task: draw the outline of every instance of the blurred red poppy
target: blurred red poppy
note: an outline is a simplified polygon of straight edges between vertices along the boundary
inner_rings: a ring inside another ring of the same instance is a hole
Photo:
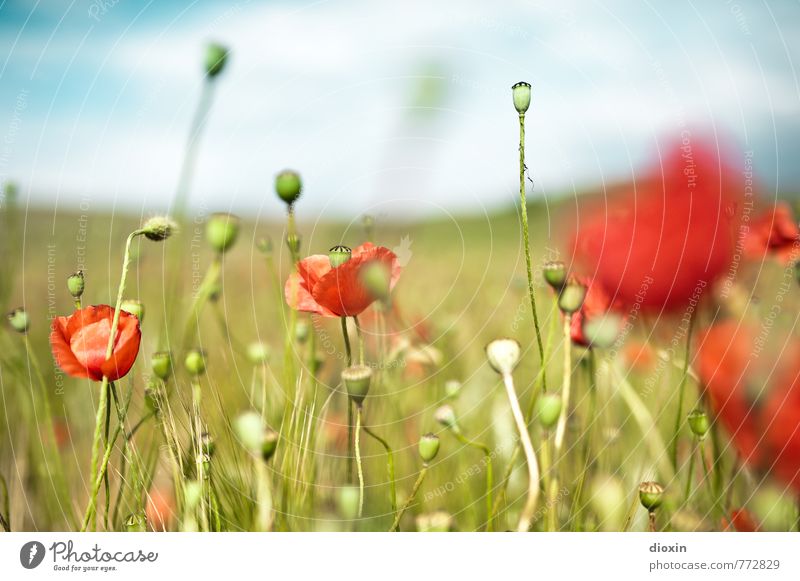
[[[583,209],[573,241],[576,261],[582,270],[594,278],[623,306],[633,306],[653,312],[678,310],[694,298],[698,298],[718,278],[726,272],[732,259],[740,195],[739,173],[718,154],[717,149],[695,140],[685,140],[666,149],[666,154],[644,177],[617,189],[600,203],[582,203]]]
[[[314,313],[328,317],[357,316],[374,302],[376,297],[371,294],[360,280],[360,268],[373,261],[379,261],[386,265],[391,274],[390,289],[394,287],[400,275],[402,268],[398,263],[396,255],[390,250],[384,247],[377,247],[370,243],[366,243],[352,250],[351,258],[336,268],[332,268],[328,255],[312,255],[300,261],[297,265],[298,272],[292,274],[287,281],[285,287],[285,296],[287,303],[296,310]]]
[[[734,446],[744,462],[760,470],[770,473],[800,494],[800,340],[792,336],[776,350],[757,348],[754,338],[758,336],[757,330],[746,323],[728,321],[713,326],[699,335],[697,358],[699,363],[698,370],[710,404],[718,420],[731,435]],[[776,353],[773,358],[766,355],[772,352]]]
[[[112,355],[109,359],[105,357],[111,330],[114,308],[107,305],[98,305],[84,308],[67,317],[57,317],[53,320],[50,336],[51,348],[56,361],[61,369],[71,376],[100,381],[104,376],[113,381],[125,376],[130,370],[138,354],[141,336],[138,319],[133,315],[124,311],[120,312],[119,325]]]
[[[779,202],[774,208],[761,214],[753,220],[744,242],[744,252],[750,258],[763,259],[768,255],[774,255],[781,261],[788,264],[800,258],[800,229],[793,218],[791,208],[784,202]]]
[[[727,518],[722,518],[723,530],[730,530],[731,528],[737,532],[758,532],[760,528],[758,524],[750,512],[743,508],[731,510],[730,523]]]

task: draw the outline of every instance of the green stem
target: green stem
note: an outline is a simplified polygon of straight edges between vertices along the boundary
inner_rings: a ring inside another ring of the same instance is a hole
[[[362,463],[360,452],[360,437],[362,413],[362,406],[358,405],[356,408],[356,414],[355,443],[355,451],[358,474],[359,486],[359,499],[358,516],[360,519],[363,513],[364,493],[364,479]]]
[[[688,504],[691,498],[692,492],[692,488],[694,476],[694,472],[695,456],[697,448],[697,442],[693,442],[692,448],[689,459],[688,473],[684,493],[684,504]]]
[[[689,319],[686,341],[685,351],[685,355],[678,392],[678,407],[674,425],[673,435],[670,443],[672,448],[670,450],[672,465],[675,471],[677,471],[678,465],[678,444],[680,431],[684,420],[683,411],[690,356],[692,331],[695,317],[693,311]]]
[[[390,502],[392,513],[394,516],[397,511],[397,505],[396,484],[394,460],[392,448],[390,446],[387,441],[379,436],[368,427],[364,426],[363,428],[366,433],[381,444],[385,450],[387,458],[387,470],[390,487]]]
[[[550,497],[553,480],[553,469],[550,451],[550,439],[549,434],[546,430],[542,435],[542,441],[540,451],[541,470],[544,489],[547,501],[545,521],[545,530],[548,532],[555,532],[556,528],[556,520],[555,504]]]
[[[359,343],[359,361],[360,365],[365,365],[365,350],[363,334],[362,329],[359,323],[357,316],[353,316],[353,318],[357,332],[357,335]]]
[[[591,349],[588,354],[586,367],[587,373],[589,396],[589,410],[587,416],[589,423],[583,440],[582,461],[582,467],[571,508],[572,531],[579,531],[582,523],[583,503],[583,492],[591,463],[592,465],[591,448],[596,423],[597,395],[597,388],[595,380],[595,352]]]
[[[532,269],[532,261],[530,248],[529,233],[525,187],[525,113],[519,113],[519,166],[521,215],[526,263],[526,268],[528,283],[528,290],[534,324],[534,326],[542,371],[543,390],[547,391],[547,386],[545,366],[546,364],[542,338],[536,305]]]
[[[348,425],[348,449],[347,466],[348,482],[353,482],[353,453],[354,439],[353,416],[353,404],[349,397],[347,397]],[[346,362],[348,367],[352,366],[352,354],[350,341],[347,326],[347,321],[345,316],[340,318],[346,356]]]
[[[420,472],[418,477],[413,486],[411,493],[406,501],[397,513],[389,530],[390,532],[399,530],[399,525],[403,515],[408,508],[412,504],[426,475],[428,470],[428,466],[426,463]]]
[[[572,373],[571,364],[571,351],[572,347],[571,338],[571,315],[566,314],[564,318],[564,363],[562,393],[561,401],[562,405],[556,428],[554,443],[554,463],[559,463],[565,435],[567,419],[569,413],[569,409],[571,390],[571,377]]]

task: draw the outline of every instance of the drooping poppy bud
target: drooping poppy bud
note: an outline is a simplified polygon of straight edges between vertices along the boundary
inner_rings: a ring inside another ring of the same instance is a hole
[[[286,204],[290,206],[300,197],[302,190],[302,182],[300,176],[297,172],[290,170],[284,170],[276,176],[275,185],[276,193]]]
[[[240,221],[238,216],[226,213],[215,213],[210,216],[206,223],[205,234],[207,242],[215,252],[222,254],[234,244],[238,236],[240,228]]]
[[[155,216],[146,221],[141,230],[145,237],[152,241],[162,241],[167,239],[177,231],[177,225],[169,217],[163,216]]]
[[[514,106],[518,113],[522,115],[528,110],[531,100],[531,85],[526,82],[518,82],[512,86],[512,93]]]
[[[460,429],[457,422],[457,418],[454,409],[449,404],[438,407],[434,414],[434,418],[439,424],[448,429],[458,432]]]
[[[419,453],[424,463],[429,463],[437,456],[440,446],[440,440],[434,433],[427,433],[420,438],[418,446]]]

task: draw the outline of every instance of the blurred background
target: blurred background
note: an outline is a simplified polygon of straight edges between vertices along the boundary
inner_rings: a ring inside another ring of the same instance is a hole
[[[272,194],[273,176],[286,166],[300,170],[305,181],[303,216],[341,218],[364,212],[391,217],[489,211],[511,205],[516,195],[517,119],[511,103],[510,85],[522,79],[533,83],[533,104],[528,116],[528,154],[534,197],[567,196],[611,182],[626,181],[658,154],[659,143],[690,128],[741,154],[749,152],[764,196],[773,197],[799,190],[800,104],[795,62],[800,50],[800,6],[795,2],[671,2],[666,5],[610,0],[602,2],[460,1],[375,3],[366,0],[197,2],[101,0],[51,0],[35,3],[9,0],[0,3],[0,144],[0,182],[17,181],[22,199],[37,207],[149,213],[166,210],[175,191],[188,130],[202,90],[204,44],[214,40],[231,48],[230,60],[214,91],[190,199],[192,209],[211,208],[278,218],[284,209]]]

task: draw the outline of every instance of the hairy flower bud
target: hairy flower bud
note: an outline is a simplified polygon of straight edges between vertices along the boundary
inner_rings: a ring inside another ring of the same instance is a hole
[[[83,271],[79,270],[71,275],[67,278],[67,287],[70,294],[73,298],[78,299],[83,295],[85,287],[85,279]]]
[[[206,240],[214,251],[220,254],[229,249],[235,242],[238,236],[240,228],[240,221],[238,217],[234,215],[226,213],[214,213],[207,219],[205,231]]]
[[[192,376],[197,376],[203,373],[206,368],[205,356],[202,350],[196,349],[191,349],[187,354],[184,362],[187,370]]]
[[[515,108],[519,114],[524,114],[529,108],[531,100],[531,85],[526,82],[518,82],[512,86],[512,91],[513,101]]]
[[[155,216],[146,221],[142,227],[141,230],[145,237],[152,241],[162,241],[167,239],[177,231],[177,225],[169,217],[163,216]]]
[[[30,324],[28,315],[25,309],[20,307],[13,310],[7,314],[8,321],[12,328],[19,333],[24,334],[28,331]]]
[[[165,351],[154,352],[151,358],[151,368],[155,376],[164,381],[170,377],[172,370],[172,360],[170,352]]]
[[[276,176],[275,185],[275,190],[278,195],[286,204],[290,206],[300,197],[302,190],[302,182],[300,176],[297,172],[290,170],[284,170]]]

